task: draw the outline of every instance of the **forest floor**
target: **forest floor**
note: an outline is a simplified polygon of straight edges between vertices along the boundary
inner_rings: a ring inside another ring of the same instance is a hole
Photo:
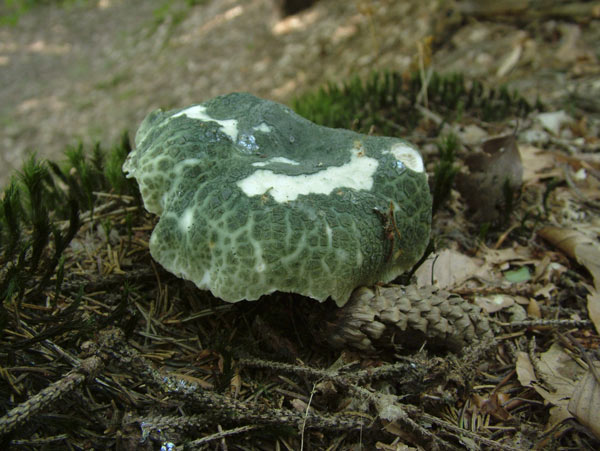
[[[329,81],[341,82],[356,74],[363,77],[377,68],[402,72],[417,69],[419,49],[425,66],[442,73],[459,71],[493,86],[508,83],[532,101],[537,97],[562,107],[577,101],[598,105],[591,100],[600,92],[597,43],[600,39],[600,28],[594,1],[579,9],[562,11],[551,0],[531,1],[532,7],[524,11],[490,2],[461,1],[457,2],[368,0],[346,1],[322,0],[301,13],[284,18],[273,0],[240,0],[200,1],[194,6],[183,0],[100,0],[34,8],[22,15],[16,25],[0,27],[0,186],[5,184],[10,173],[19,167],[27,154],[34,152],[42,158],[61,158],[65,147],[81,141],[89,145],[97,141],[110,148],[126,130],[133,134],[144,116],[155,108],[181,107],[232,91],[246,91],[269,99],[286,102]]]
[[[20,197],[7,191],[2,204],[0,291],[4,301],[0,313],[0,446],[21,449],[381,449],[597,449],[600,442],[598,351],[600,347],[600,158],[600,64],[600,12],[598,2],[577,2],[572,9],[555,0],[529,0],[529,8],[489,1],[423,2],[321,0],[302,13],[284,18],[272,0],[179,1],[175,0],[101,0],[30,9],[15,25],[0,28],[0,111],[2,184],[30,150],[45,158],[62,159],[65,146],[82,142],[116,148],[125,129],[132,133],[151,109],[181,107],[232,91],[246,91],[284,103],[329,81],[341,82],[380,69],[406,74],[418,73],[424,86],[414,106],[421,116],[405,137],[421,148],[434,189],[449,133],[457,137],[457,182],[433,220],[435,250],[411,278],[412,286],[449,290],[480,310],[495,338],[475,339],[458,354],[432,349],[408,350],[392,336],[374,354],[332,349],[314,332],[339,311],[332,301],[321,304],[300,296],[276,293],[256,301],[228,304],[165,271],[150,258],[148,240],[157,218],[143,210],[133,180],[124,194],[109,185],[91,161],[61,172],[56,184],[48,184],[43,171],[29,169],[21,184],[42,179],[47,201],[22,189],[21,226],[5,227]],[[534,105],[539,98],[545,109],[522,116],[511,113],[497,121],[483,120],[466,108],[451,112],[434,94],[431,72],[463,72],[470,87],[474,78],[493,88],[508,83]],[[372,111],[366,98],[363,118],[373,113],[394,130],[406,129],[392,110]],[[67,191],[93,210],[73,214]],[[497,180],[508,173],[515,183],[509,194]],[[51,208],[56,219],[50,226],[39,218]],[[406,90],[390,103],[406,103]],[[485,157],[471,162],[474,152]]]

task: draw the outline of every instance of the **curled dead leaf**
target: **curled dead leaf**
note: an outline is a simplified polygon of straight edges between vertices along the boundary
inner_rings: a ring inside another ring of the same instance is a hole
[[[579,383],[568,405],[569,412],[582,424],[589,428],[598,439],[600,439],[600,384],[591,368],[590,368]],[[596,365],[596,371],[600,372],[600,365]]]
[[[499,421],[507,421],[511,419],[510,413],[503,407],[510,399],[509,395],[503,393],[493,392],[490,397],[485,398],[475,394],[474,399],[475,404],[482,413],[491,415]]]
[[[538,234],[559,249],[569,257],[573,259],[586,268],[592,277],[594,282],[594,287],[588,287],[590,293],[588,296],[588,313],[597,331],[600,333],[600,246],[585,234],[571,229],[548,226],[538,231]]]
[[[524,386],[533,388],[545,401],[555,407],[549,419],[548,428],[572,416],[568,408],[570,398],[576,395],[575,385],[583,378],[584,370],[558,343],[554,343],[549,350],[541,354],[535,368],[527,353],[521,352],[517,353],[516,371],[519,382]]]
[[[519,195],[523,179],[523,168],[520,154],[514,134],[486,140],[482,145],[481,151],[468,156],[465,161],[468,168],[468,173],[462,173],[457,179],[457,187],[468,206],[473,220],[480,223],[494,223],[505,219]]]

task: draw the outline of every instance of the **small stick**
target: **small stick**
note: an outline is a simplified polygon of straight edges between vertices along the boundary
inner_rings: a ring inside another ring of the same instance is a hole
[[[99,357],[93,356],[82,361],[80,367],[71,371],[61,379],[53,383],[49,386],[16,407],[0,418],[0,436],[4,435],[10,432],[20,425],[28,421],[33,416],[39,413],[50,405],[62,398],[64,395],[70,392],[88,378],[94,378],[103,365],[102,361]]]

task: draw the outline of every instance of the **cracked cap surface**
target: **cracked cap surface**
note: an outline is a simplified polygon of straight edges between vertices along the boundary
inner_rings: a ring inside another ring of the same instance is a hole
[[[421,256],[429,240],[431,213],[431,199],[421,156],[409,143],[398,138],[367,136],[347,130],[322,127],[302,118],[283,105],[242,93],[234,93],[183,109],[151,112],[142,123],[136,135],[136,148],[128,157],[123,167],[128,176],[136,178],[147,210],[161,217],[150,238],[150,254],[167,270],[194,283],[226,301],[253,300],[275,291],[298,293],[322,301],[331,296],[341,307],[356,287],[392,280],[414,264]]]

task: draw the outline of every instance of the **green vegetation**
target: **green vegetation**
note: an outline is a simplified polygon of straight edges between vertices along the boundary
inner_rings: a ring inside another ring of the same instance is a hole
[[[151,34],[155,31],[157,27],[164,23],[168,23],[168,31],[167,35],[169,36],[174,28],[182,22],[188,15],[189,8],[206,3],[207,0],[163,0],[161,4],[153,10],[154,21],[152,24],[150,34]]]
[[[435,166],[434,173],[434,182],[432,195],[433,199],[432,214],[435,214],[439,209],[448,199],[454,182],[455,177],[459,170],[458,166],[455,163],[457,150],[459,145],[458,138],[453,134],[449,134],[436,143],[439,151],[439,158]]]
[[[33,157],[26,161],[21,172],[13,178],[4,191],[0,205],[0,265],[3,269],[0,273],[0,327],[4,325],[6,318],[4,307],[6,303],[21,302],[26,291],[29,299],[34,299],[54,281],[56,294],[60,291],[64,264],[63,253],[79,229],[81,210],[93,211],[98,192],[133,195],[138,200],[137,188],[132,181],[126,179],[119,169],[130,149],[126,133],[121,143],[109,152],[104,152],[98,144],[89,152],[81,144],[66,150],[67,162],[62,165],[52,162],[39,162]]]
[[[498,89],[487,89],[478,81],[466,82],[461,74],[439,75],[434,72],[425,86],[418,73],[405,77],[397,72],[376,72],[364,81],[357,77],[341,85],[331,83],[315,92],[305,94],[293,101],[293,108],[301,115],[317,123],[333,127],[350,127],[364,133],[368,133],[373,126],[377,134],[396,136],[406,136],[418,125],[423,116],[423,110],[418,106],[425,106],[430,111],[442,117],[445,122],[456,120],[464,115],[486,121],[495,121],[511,116],[524,116],[532,110],[532,106],[523,98],[505,87]],[[441,125],[430,131],[433,136],[437,136]]]
[[[87,2],[89,0],[4,0],[0,6],[0,25],[16,25],[20,17],[32,8],[45,5],[51,5],[53,4],[61,6]]]

